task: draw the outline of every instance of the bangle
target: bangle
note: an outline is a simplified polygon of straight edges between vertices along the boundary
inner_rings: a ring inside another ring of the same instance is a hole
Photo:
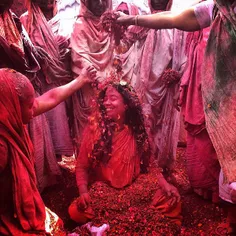
[[[134,23],[137,27],[138,25],[138,15],[136,15],[134,19]]]

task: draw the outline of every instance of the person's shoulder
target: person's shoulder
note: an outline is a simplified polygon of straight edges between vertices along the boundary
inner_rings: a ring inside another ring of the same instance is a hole
[[[204,1],[194,6],[194,12],[198,22],[200,26],[200,28],[205,28],[209,26],[210,26],[212,20],[212,16],[214,5],[214,1],[212,0],[207,0],[209,1]]]

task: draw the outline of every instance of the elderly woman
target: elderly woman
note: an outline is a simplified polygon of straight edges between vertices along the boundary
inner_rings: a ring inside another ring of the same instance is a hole
[[[80,73],[82,68],[89,65],[95,67],[101,80],[109,74],[112,69],[114,45],[113,39],[108,33],[103,30],[100,20],[101,15],[107,10],[112,10],[112,0],[81,0],[80,11],[77,21],[75,22],[73,32],[71,36],[72,64],[72,72],[75,79]],[[73,115],[74,119],[73,124],[74,138],[77,142],[77,146],[80,146],[83,129],[87,123],[88,117],[91,114],[90,103],[94,96],[93,91],[89,85],[83,87],[76,96],[73,96]]]
[[[72,219],[79,221],[78,214],[83,214],[83,210],[90,207],[90,198],[88,188],[88,184],[94,181],[102,181],[108,183],[111,187],[119,189],[123,188],[131,184],[138,177],[141,172],[146,172],[149,163],[150,149],[147,134],[144,125],[144,120],[140,103],[135,91],[123,81],[119,83],[110,82],[100,93],[98,101],[99,105],[98,114],[90,118],[90,123],[87,127],[84,132],[82,143],[77,161],[76,172],[76,179],[80,194],[80,198],[72,204],[69,210]],[[178,209],[177,216],[180,212],[178,200],[179,199],[178,191],[171,185],[167,183],[160,173],[160,183],[165,192],[173,193],[172,199],[177,200],[173,202],[171,213]],[[76,202],[82,213],[78,211],[76,207],[73,208]],[[165,194],[158,192],[160,200],[160,196]]]
[[[35,92],[29,80],[21,74],[11,69],[1,69],[0,72],[0,137],[0,186],[1,190],[0,199],[0,235],[46,235],[45,224],[46,213],[44,204],[37,188],[37,182],[34,169],[34,156],[33,147],[25,125],[35,116],[37,116],[51,109],[64,100],[74,92],[80,88],[85,83],[91,80],[95,75],[93,68],[88,68],[83,71],[78,79],[74,80],[68,84],[51,90],[39,97],[35,98]]]
[[[152,146],[152,152],[155,159],[157,159],[159,166],[170,175],[172,172],[175,159],[178,139],[179,119],[179,113],[175,107],[175,97],[179,87],[179,79],[176,75],[176,79],[167,84],[162,77],[169,78],[167,71],[180,71],[180,67],[173,65],[178,64],[173,57],[175,48],[174,39],[175,35],[173,30],[166,29],[160,30],[150,29],[152,30],[143,30],[144,36],[137,45],[137,62],[130,68],[134,68],[132,75],[136,79],[132,78],[132,83],[135,89],[138,93],[143,105],[143,109],[146,119],[146,124]],[[172,3],[170,0],[148,0],[151,13],[160,12],[164,12],[170,10]],[[136,15],[134,19],[139,19],[140,15]],[[131,58],[131,63],[136,60]],[[167,77],[162,75],[166,73]]]
[[[71,81],[72,77],[71,78],[70,57],[69,42],[64,37],[55,35],[52,28],[50,21],[56,13],[56,4],[55,0],[30,0],[27,5],[28,11],[22,15],[20,19],[27,31],[32,42],[37,49],[41,59],[40,63],[43,72],[40,77],[40,89],[39,93],[41,94],[66,82]],[[64,102],[57,107],[46,113],[47,119],[49,123],[50,131],[56,156],[60,159],[61,155],[72,156],[73,154],[73,148],[66,110],[66,103]]]

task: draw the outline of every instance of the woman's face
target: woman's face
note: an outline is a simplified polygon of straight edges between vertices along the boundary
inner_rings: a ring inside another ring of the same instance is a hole
[[[11,5],[13,4],[13,0],[0,0],[0,14],[1,14],[5,11],[9,9],[10,9]]]
[[[115,122],[124,121],[125,116],[125,112],[127,108],[127,105],[124,104],[124,102],[123,98],[119,92],[114,88],[111,86],[109,86],[106,91],[103,104],[104,104],[108,118],[109,118],[115,121]]]
[[[107,10],[108,6],[108,0],[89,0],[88,3],[88,7],[89,9],[94,15],[99,17]]]
[[[154,10],[166,10],[167,5],[169,1],[170,0],[151,0],[151,5]]]
[[[23,124],[28,124],[33,117],[34,115],[34,105],[35,100],[34,91],[33,87],[29,85],[27,89],[26,87],[24,90],[24,98],[20,99],[21,110],[22,120]]]
[[[120,11],[128,15],[129,15],[129,11],[127,3],[122,2],[119,6],[118,5],[117,11]]]

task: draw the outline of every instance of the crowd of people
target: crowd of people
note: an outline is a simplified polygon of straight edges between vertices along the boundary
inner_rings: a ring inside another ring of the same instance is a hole
[[[67,25],[59,16],[58,5],[63,3],[53,0],[30,0],[26,2],[27,11],[20,18],[10,10],[14,0],[1,0],[0,6],[0,186],[2,190],[0,196],[0,235],[47,235],[54,230],[48,215],[56,216],[43,203],[40,193],[46,188],[57,183],[61,172],[58,163],[63,156],[76,156],[76,178],[79,194],[69,207],[69,212],[71,219],[81,224],[93,218],[94,214],[90,204],[89,188],[94,181],[103,181],[112,188],[121,189],[132,184],[139,175],[147,173],[151,165],[159,167],[157,192],[154,197],[155,206],[165,205],[159,210],[177,224],[181,225],[182,217],[180,195],[173,183],[177,147],[181,130],[180,125],[182,115],[187,135],[186,142],[186,167],[191,187],[196,194],[215,203],[223,202],[228,215],[228,232],[232,235],[236,235],[236,152],[235,85],[236,22],[235,17],[236,0],[219,0],[195,1],[193,5],[177,14],[172,12],[173,0],[148,0],[150,14],[145,14],[134,4],[120,1],[116,9],[112,9],[112,0],[80,0],[79,12],[71,16],[66,9],[79,6],[69,3],[63,14],[68,13]]]

